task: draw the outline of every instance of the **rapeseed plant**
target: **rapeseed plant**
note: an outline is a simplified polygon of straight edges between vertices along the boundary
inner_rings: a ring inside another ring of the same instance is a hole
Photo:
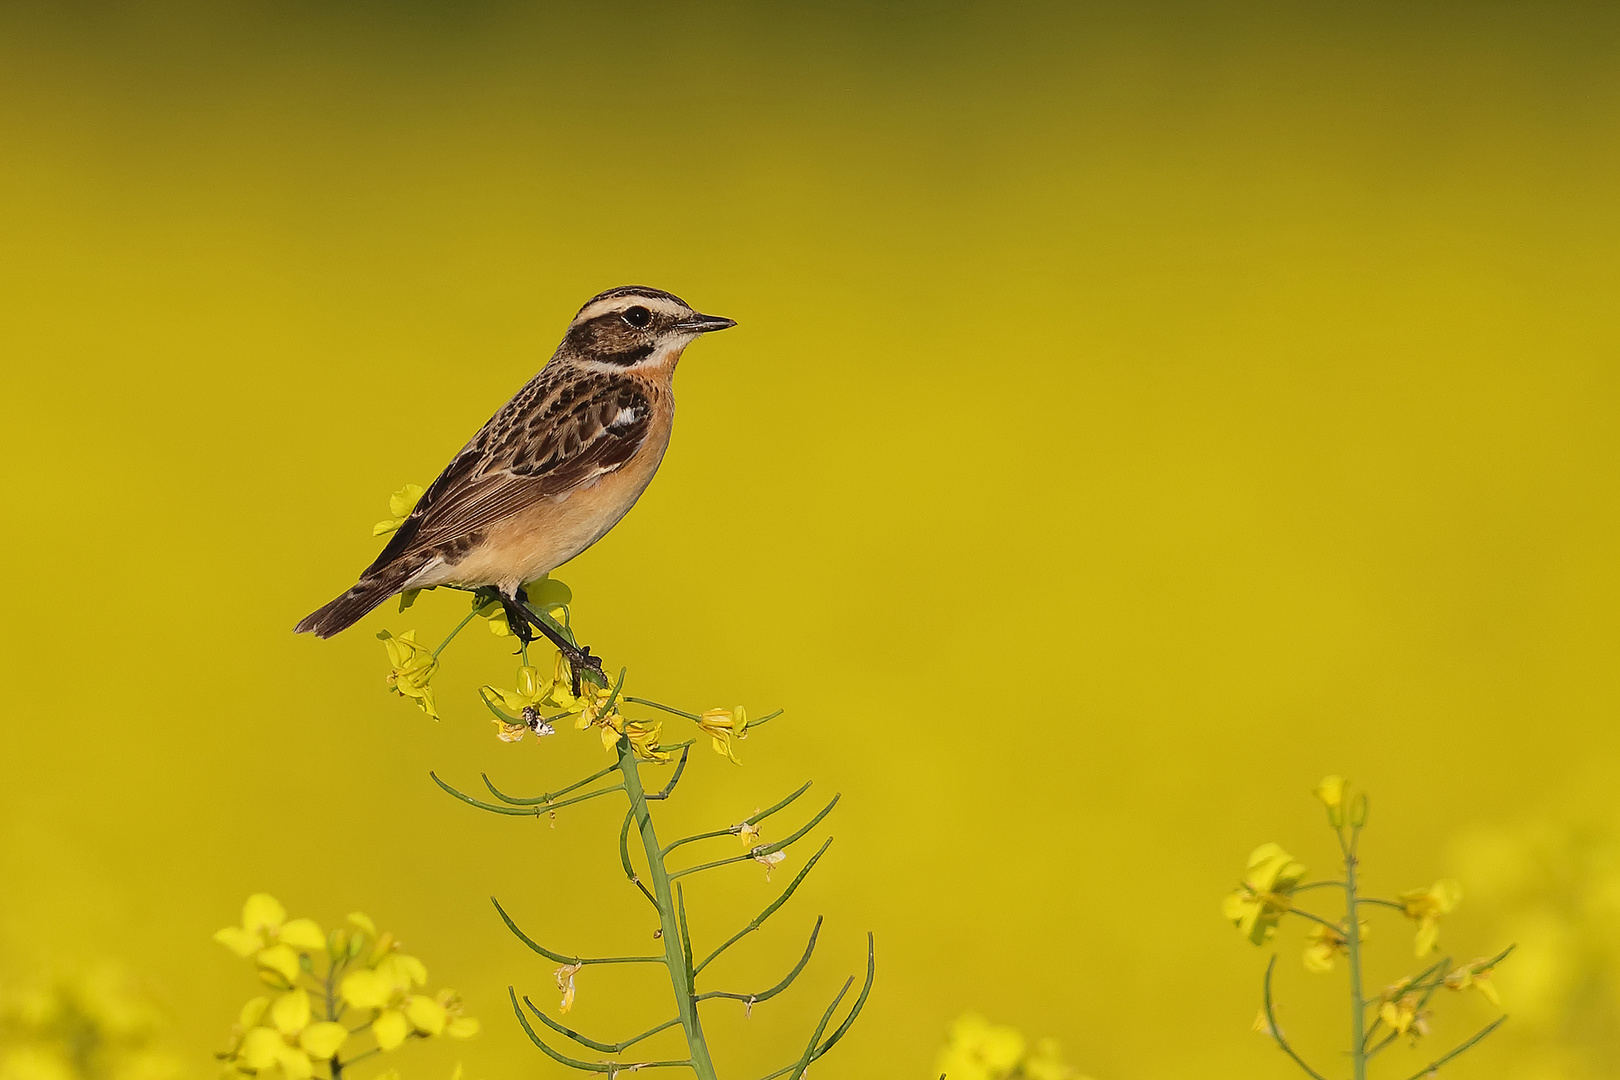
[[[1371,927],[1367,914],[1380,909],[1396,911],[1414,923],[1413,952],[1420,961],[1437,947],[1442,918],[1454,910],[1462,897],[1456,881],[1444,880],[1387,899],[1364,895],[1360,885],[1359,839],[1368,819],[1369,802],[1365,791],[1350,797],[1350,786],[1342,777],[1328,776],[1315,789],[1339,845],[1343,878],[1307,882],[1307,868],[1274,843],[1263,844],[1250,855],[1246,876],[1224,902],[1223,913],[1255,946],[1267,944],[1274,938],[1283,919],[1290,916],[1309,922],[1302,960],[1308,972],[1331,973],[1342,956],[1350,973],[1349,1058],[1352,1080],[1366,1080],[1369,1063],[1396,1040],[1405,1038],[1415,1047],[1430,1031],[1430,1002],[1438,990],[1476,990],[1495,1008],[1501,1001],[1491,977],[1495,967],[1512,952],[1512,945],[1495,955],[1453,966],[1449,956],[1400,978],[1380,993],[1368,996],[1363,979],[1363,958]],[[1269,1036],[1309,1077],[1325,1080],[1290,1044],[1277,1022],[1272,987],[1276,955],[1267,964],[1262,990],[1262,1006],[1253,1029]],[[1424,1080],[1497,1029],[1507,1017],[1501,1016],[1457,1046],[1437,1056],[1409,1079]],[[1342,915],[1336,919],[1302,908],[1300,894],[1323,889],[1342,897]]]
[[[762,823],[795,802],[811,784],[735,824],[661,843],[650,806],[669,798],[685,771],[691,746],[705,736],[714,752],[737,765],[737,744],[781,715],[781,710],[755,719],[740,705],[692,712],[626,692],[627,669],[611,683],[596,670],[572,670],[562,653],[531,663],[532,642],[517,640],[517,670],[510,680],[482,685],[477,698],[492,717],[500,744],[552,737],[563,727],[596,732],[611,763],[590,775],[538,796],[510,796],[482,777],[494,802],[471,796],[432,774],[440,788],[467,805],[504,816],[535,817],[612,794],[622,794],[628,804],[617,840],[625,877],[656,911],[663,955],[584,958],[546,948],[524,932],[497,901],[499,917],[525,946],[554,962],[559,1014],[569,1013],[586,984],[585,969],[604,964],[657,964],[667,969],[677,1016],[617,1043],[592,1039],[552,1019],[547,1012],[509,986],[511,1006],[526,1035],[547,1057],[580,1071],[613,1074],[646,1068],[685,1066],[700,1080],[717,1080],[702,1022],[700,1006],[709,1001],[736,1001],[748,1012],[786,990],[810,962],[822,924],[818,916],[802,956],[777,984],[757,991],[697,990],[697,979],[722,953],[759,927],[791,897],[832,843],[825,839],[771,904],[735,934],[698,959],[688,926],[682,878],[746,861],[762,866],[766,881],[788,858],[787,849],[814,829],[839,801],[837,795],[800,827],[774,843],[764,839]],[[446,648],[474,621],[482,618],[495,636],[515,638],[499,596],[489,588],[470,589],[472,610],[432,649],[417,641],[415,631],[380,632],[391,665],[385,684],[436,721],[441,717],[431,682]],[[332,1080],[338,1077],[337,1032],[305,1019],[292,1005],[284,1022],[266,1024],[262,1017],[277,1004],[271,1001],[240,1026],[265,1033],[254,1042],[252,1061],[280,1067],[285,1080],[307,1080],[306,1062],[330,1061]],[[809,1066],[839,1042],[862,1010],[874,983],[875,961],[870,933],[864,984],[838,1025],[832,1023],[855,981],[852,975],[822,1014],[799,1057],[763,1080],[801,1080]],[[288,970],[286,951],[315,936],[304,927],[267,919],[259,912],[231,937],[278,979]],[[377,1014],[370,1024],[386,1023],[389,1040],[422,1034],[415,983],[390,968],[390,995],[370,994],[360,1000]],[[577,645],[571,626],[572,591],[549,576],[524,585],[525,607],[563,638]],[[670,1060],[623,1060],[619,1055],[664,1030],[680,1027],[688,1056]],[[742,853],[676,868],[669,857],[686,846],[730,836],[742,841]],[[377,524],[378,535],[398,527],[422,491],[409,484],[390,499],[390,518]],[[565,1055],[540,1035],[531,1019],[547,1030],[607,1058],[589,1061]],[[664,787],[649,792],[643,782],[642,768],[673,766]],[[666,724],[681,720],[696,726],[691,738],[666,742]],[[245,1034],[229,1060],[248,1061]],[[417,590],[401,595],[400,612],[415,603]],[[639,842],[641,867],[630,851],[632,831]],[[280,962],[272,966],[257,958],[269,953]]]

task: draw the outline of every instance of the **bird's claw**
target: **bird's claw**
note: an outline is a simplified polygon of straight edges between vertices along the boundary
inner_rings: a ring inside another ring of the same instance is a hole
[[[582,646],[566,657],[570,668],[573,694],[576,698],[580,696],[582,688],[581,679],[583,670],[591,671],[600,676],[605,686],[606,680],[605,672],[601,658],[592,654],[588,646]]]

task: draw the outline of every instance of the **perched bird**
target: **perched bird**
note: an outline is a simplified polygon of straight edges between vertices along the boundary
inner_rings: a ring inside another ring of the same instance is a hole
[[[700,314],[671,293],[630,285],[603,292],[582,306],[548,364],[482,427],[422,495],[414,509],[353,587],[300,621],[295,629],[326,638],[348,627],[385,600],[404,590],[440,585],[497,590],[514,632],[528,642],[532,624],[562,649],[577,677],[581,664],[600,670],[600,662],[556,633],[525,607],[522,586],[580,554],[607,533],[629,510],[653,478],[670,440],[674,408],[672,377],[684,349],[699,336],[736,325],[732,319]]]

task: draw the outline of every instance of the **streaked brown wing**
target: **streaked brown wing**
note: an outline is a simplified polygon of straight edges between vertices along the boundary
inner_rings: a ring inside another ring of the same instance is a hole
[[[651,424],[652,404],[643,389],[627,380],[580,372],[553,378],[545,370],[488,423],[437,478],[367,573],[375,572],[406,551],[432,548],[469,535],[543,499],[559,497],[622,467],[644,443]]]

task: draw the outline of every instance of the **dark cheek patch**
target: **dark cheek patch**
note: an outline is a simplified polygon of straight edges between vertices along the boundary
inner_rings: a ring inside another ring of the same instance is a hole
[[[655,346],[648,344],[619,351],[599,353],[589,358],[605,363],[620,366],[631,366],[648,358],[654,352]]]

